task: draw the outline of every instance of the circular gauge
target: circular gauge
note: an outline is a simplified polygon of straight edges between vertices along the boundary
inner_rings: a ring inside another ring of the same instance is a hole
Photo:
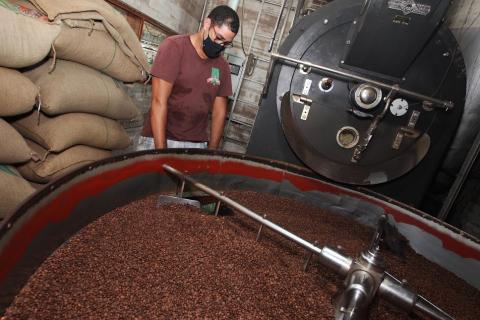
[[[408,110],[409,106],[408,102],[404,99],[398,98],[400,99],[396,99],[391,103],[390,108],[390,112],[395,116],[402,116],[406,114]]]

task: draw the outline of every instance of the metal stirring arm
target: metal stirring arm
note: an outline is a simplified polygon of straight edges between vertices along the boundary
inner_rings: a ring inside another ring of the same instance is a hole
[[[387,216],[381,216],[378,222],[378,225],[369,248],[362,253],[361,256],[354,260],[345,281],[345,289],[340,292],[335,302],[336,320],[355,320],[368,319],[368,313],[370,305],[376,295],[385,300],[409,313],[428,315],[431,318],[439,320],[454,320],[451,316],[433,304],[425,298],[406,288],[405,283],[397,279],[389,273],[385,271],[385,264],[380,252],[380,245],[383,240],[387,220]]]
[[[385,116],[387,112],[390,107],[393,97],[398,90],[399,86],[393,86],[393,88],[385,99],[385,104],[384,108],[381,113],[376,116],[368,128],[365,136],[362,142],[355,147],[351,160],[352,163],[357,163],[360,159],[362,154],[367,148],[370,142],[373,137],[374,132],[378,126]]]
[[[321,263],[330,268],[337,273],[343,276],[347,275],[353,261],[348,257],[346,257],[332,249],[326,247],[320,248],[283,228],[233,200],[223,195],[217,191],[201,183],[168,165],[164,164],[162,169],[178,177],[182,182],[188,182],[193,186],[217,199],[218,201],[223,203],[258,222],[262,226],[266,227],[299,245],[309,251],[319,256]]]
[[[389,273],[385,272],[383,280],[378,290],[378,294],[384,299],[409,313],[422,314],[427,315],[433,319],[446,320],[454,320],[454,318],[433,304],[422,296],[417,294],[405,287],[405,283],[397,279]]]
[[[223,203],[258,222],[262,227],[266,227],[301,246],[313,254],[318,254],[320,263],[345,278],[345,288],[337,296],[336,303],[336,320],[367,320],[371,303],[377,294],[385,300],[409,313],[424,314],[436,320],[453,320],[455,319],[423,297],[407,289],[403,283],[385,271],[383,259],[379,253],[380,244],[385,230],[386,216],[380,217],[377,229],[373,237],[370,247],[354,260],[326,246],[320,248],[283,228],[242,205],[164,163],[163,170],[179,178],[182,183],[186,182],[217,199],[217,208]]]
[[[379,253],[380,247],[385,229],[386,216],[384,215],[379,218],[378,224],[370,245],[368,249],[362,252],[361,256],[354,260],[345,280],[344,284],[345,288],[339,291],[335,300],[335,308],[336,312],[335,317],[336,320],[355,320],[368,319],[369,310],[378,288],[382,282],[385,266],[383,258]]]

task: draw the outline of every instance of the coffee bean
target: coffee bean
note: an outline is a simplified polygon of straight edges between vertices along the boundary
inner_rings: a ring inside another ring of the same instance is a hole
[[[255,241],[259,224],[237,212],[230,216],[215,217],[193,207],[178,205],[168,205],[155,209],[156,196],[152,196],[108,213],[73,236],[52,254],[35,273],[7,310],[5,319],[196,319],[200,318],[221,319],[334,319],[332,297],[342,285],[342,278],[321,265],[314,255],[306,273],[302,269],[307,253],[298,246],[265,228],[260,241]],[[368,246],[373,230],[344,217],[295,200],[267,194],[234,191],[225,194],[246,206],[312,243],[316,240],[320,246],[341,247],[345,254],[355,257]],[[384,250],[388,271],[400,279],[407,278],[409,287],[423,295],[458,319],[478,319],[480,292],[457,277],[425,259],[408,247],[403,260]],[[409,319],[408,315],[385,302],[376,300],[371,307],[371,319]]]

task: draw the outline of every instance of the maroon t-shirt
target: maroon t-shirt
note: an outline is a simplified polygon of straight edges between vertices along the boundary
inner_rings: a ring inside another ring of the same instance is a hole
[[[208,115],[213,105],[214,99],[219,96],[227,97],[232,94],[230,71],[229,65],[223,57],[212,59],[201,59],[192,44],[189,35],[171,36],[164,40],[159,48],[151,70],[152,75],[173,84],[172,92],[168,100],[167,124],[166,135],[168,139],[182,141],[203,142],[208,140],[207,130],[208,122]],[[149,114],[144,123],[143,136],[153,137]]]

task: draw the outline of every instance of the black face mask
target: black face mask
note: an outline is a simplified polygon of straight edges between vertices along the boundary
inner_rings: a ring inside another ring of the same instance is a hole
[[[212,41],[209,35],[208,35],[206,39],[203,40],[203,50],[205,54],[206,54],[208,58],[213,59],[219,57],[222,52],[223,52],[225,48],[221,45]]]

